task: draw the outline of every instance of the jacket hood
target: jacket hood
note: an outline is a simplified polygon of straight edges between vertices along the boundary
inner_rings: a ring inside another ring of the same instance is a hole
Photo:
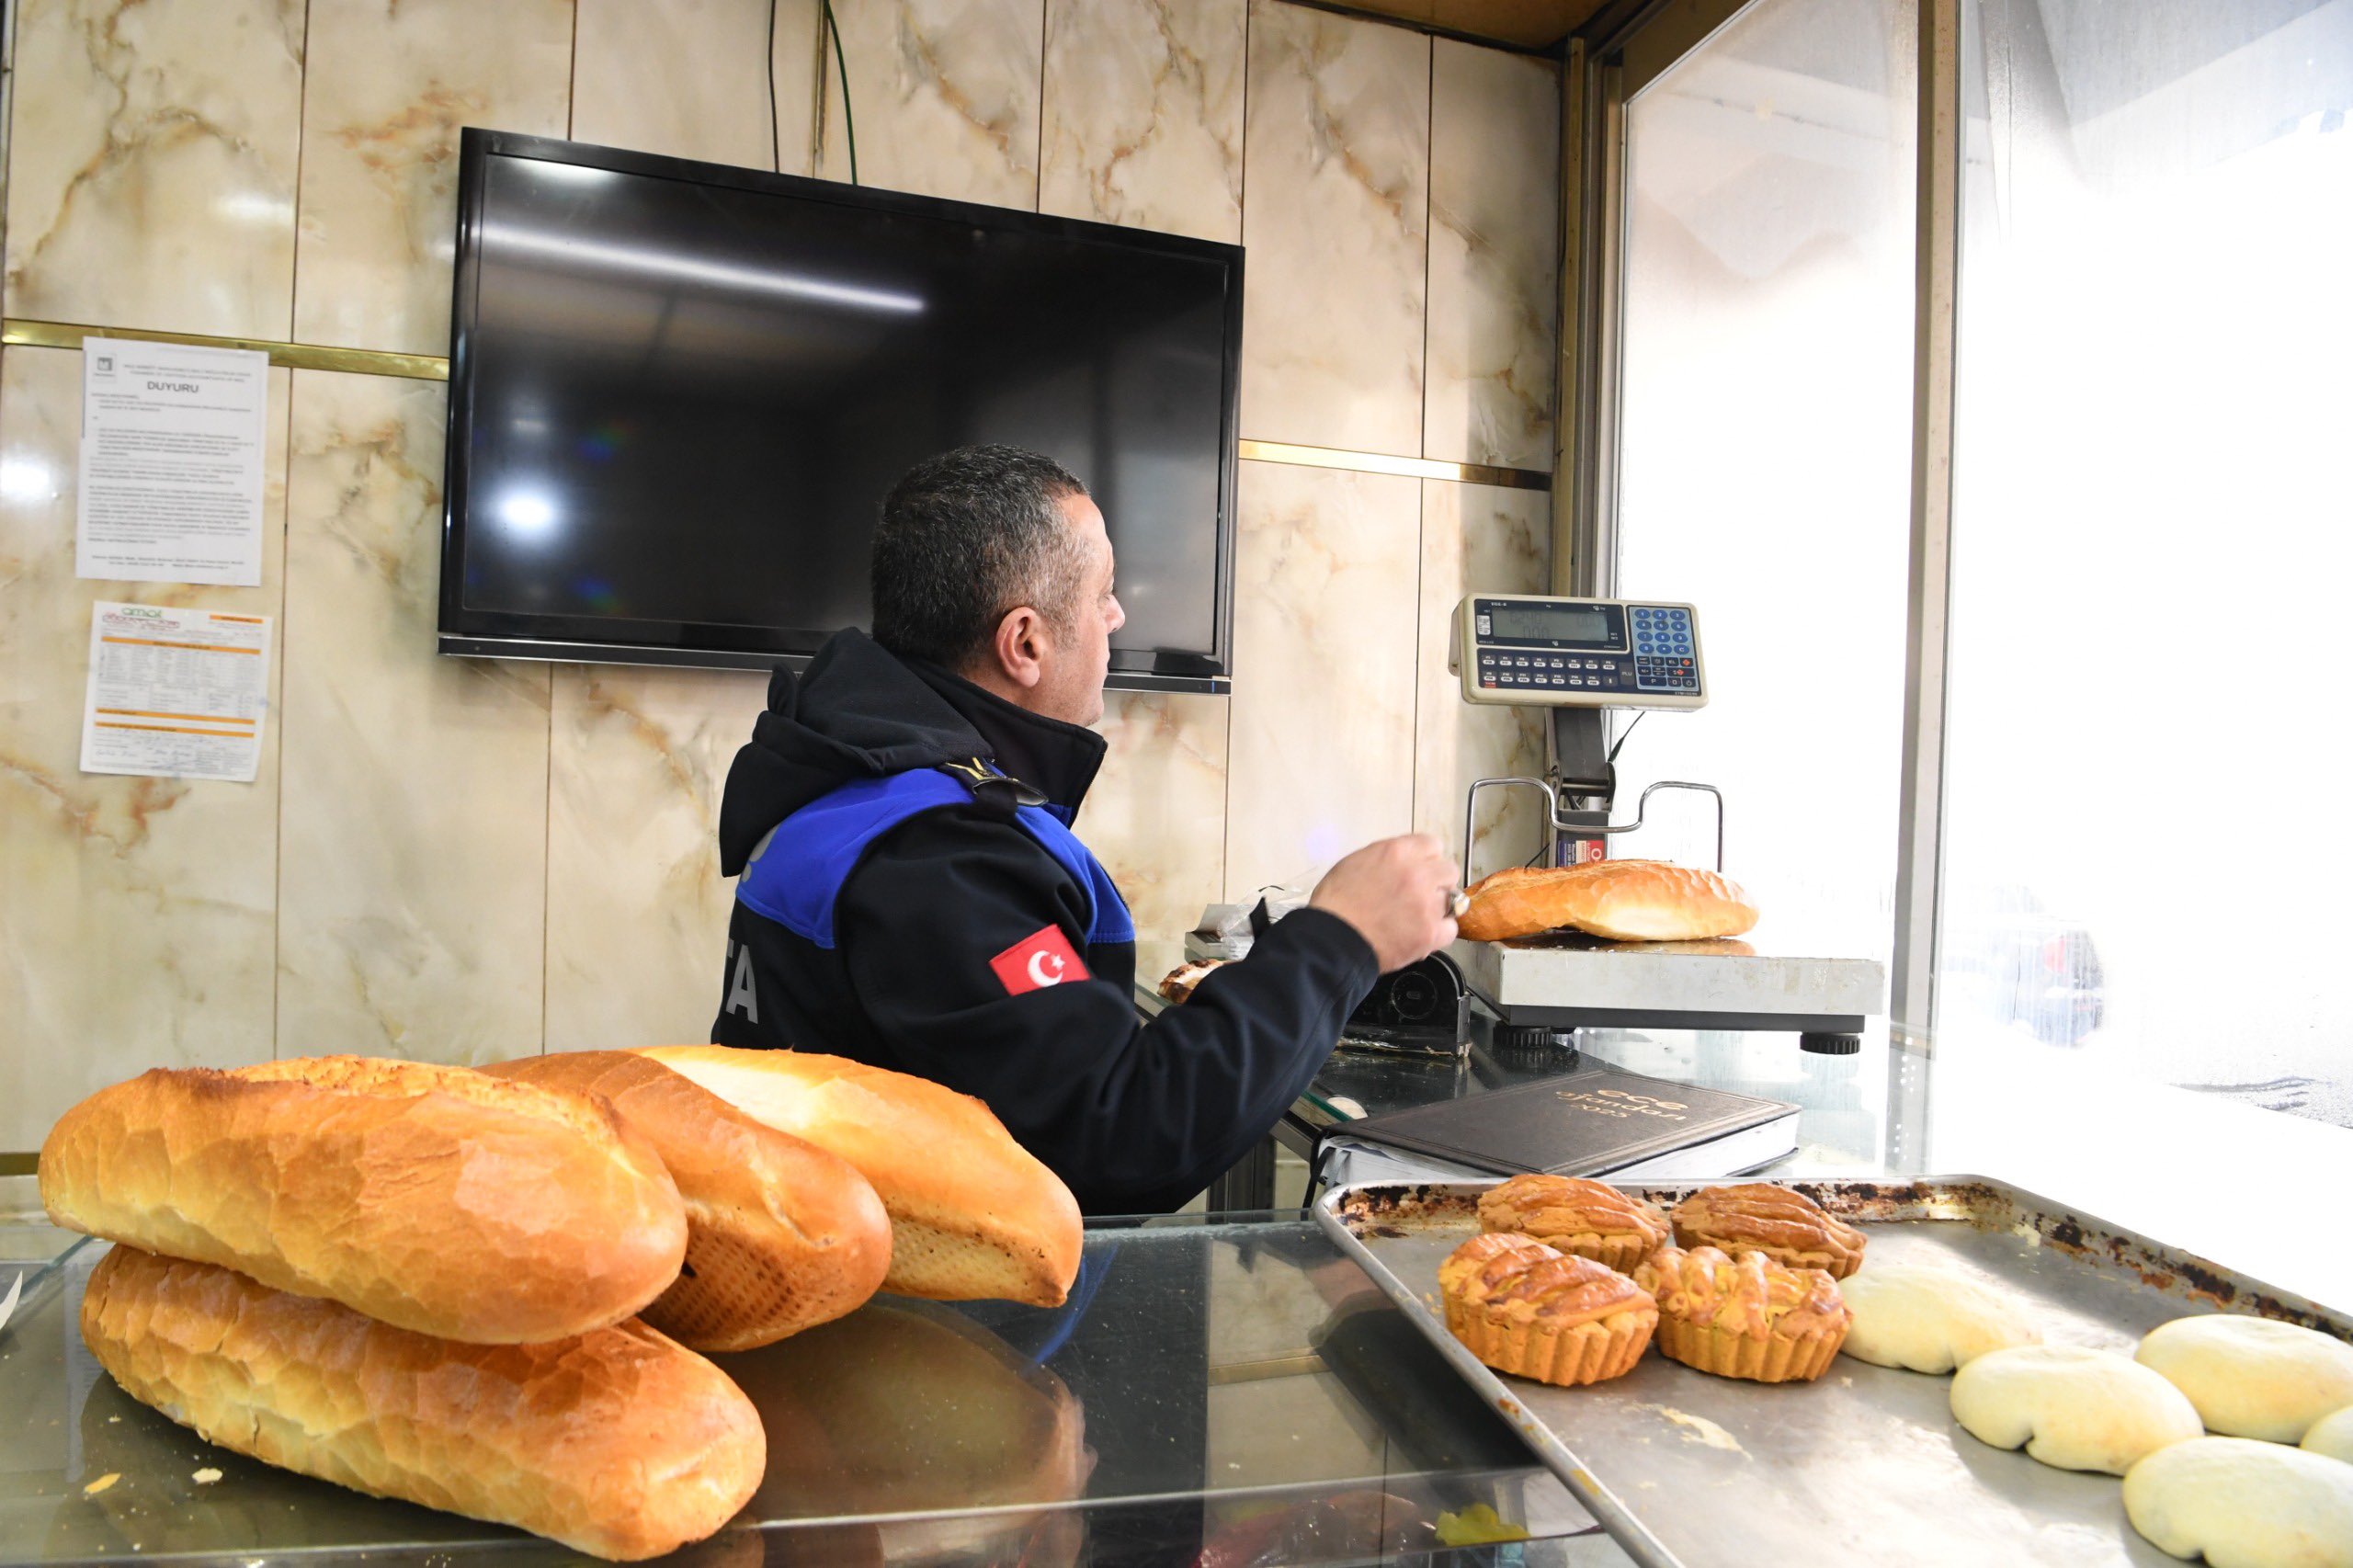
[[[1025,710],[936,665],[898,657],[854,628],[831,637],[800,676],[779,666],[771,676],[767,708],[756,720],[752,738],[732,760],[718,822],[722,874],[738,876],[762,838],[787,816],[849,782],[979,757],[1038,788],[1066,819],[1074,814],[1104,756],[1106,743],[1093,732]]]

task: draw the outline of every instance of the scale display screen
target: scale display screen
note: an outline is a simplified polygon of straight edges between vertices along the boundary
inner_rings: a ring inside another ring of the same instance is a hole
[[[1523,642],[1552,641],[1597,644],[1615,642],[1615,632],[1610,618],[1602,608],[1581,606],[1503,603],[1495,605],[1491,613],[1494,637],[1502,642]]]

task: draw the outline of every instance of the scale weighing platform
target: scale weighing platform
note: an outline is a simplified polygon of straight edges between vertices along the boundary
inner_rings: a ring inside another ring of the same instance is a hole
[[[1613,822],[1617,778],[1603,719],[1606,709],[1694,710],[1707,704],[1710,690],[1696,608],[1684,603],[1472,593],[1458,606],[1449,666],[1473,704],[1538,706],[1547,710],[1545,777],[1481,779],[1468,790],[1461,870],[1466,888],[1483,869],[1471,864],[1479,794],[1495,789],[1535,790],[1545,801],[1543,864],[1563,865],[1603,859],[1617,850],[1613,841],[1642,829],[1650,795],[1663,790],[1700,792],[1715,801],[1718,871],[1724,869],[1722,795],[1711,785],[1664,779],[1643,789],[1632,822]],[[1839,1055],[1858,1050],[1865,1021],[1884,1006],[1885,973],[1881,962],[1748,938],[1682,943],[1628,943],[1564,931],[1503,942],[1458,942],[1449,955],[1470,993],[1460,1010],[1465,1034],[1479,1031],[1498,1046],[1570,1045],[1569,1032],[1580,1027],[1790,1031],[1809,1049]],[[1769,935],[1774,925],[1768,902],[1762,925]]]

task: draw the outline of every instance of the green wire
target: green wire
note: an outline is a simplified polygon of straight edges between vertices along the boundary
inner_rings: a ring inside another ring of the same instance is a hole
[[[849,85],[839,28],[835,19],[831,0],[824,0],[824,18],[831,37],[841,83],[851,183],[856,186],[858,182],[854,119],[851,108]]]

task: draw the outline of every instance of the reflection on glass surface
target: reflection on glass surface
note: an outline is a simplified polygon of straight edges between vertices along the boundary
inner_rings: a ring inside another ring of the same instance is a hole
[[[2353,0],[2243,6],[1988,0],[1970,6],[1944,905],[1938,1006],[1940,1097],[1962,1092],[1961,1068],[2100,1097],[2139,1132],[2127,1152],[2245,1149],[2259,1166],[2305,1155],[2353,1164],[2353,1140],[2256,1115],[2261,1109],[2353,1128],[2353,1004],[2345,993],[2337,892],[2353,860],[2353,826],[2328,796],[2352,757],[2333,685],[2352,563],[2347,433],[2353,430]],[[1991,1113],[1983,1095],[1938,1113],[1957,1138]]]
[[[1915,15],[1909,0],[1762,0],[1646,88],[1628,108],[1618,594],[1694,603],[1705,626],[1712,700],[1704,710],[1648,716],[1620,756],[1621,801],[1660,778],[1701,780],[1725,791],[1725,870],[1757,898],[1768,939],[1803,940],[1847,956],[1885,957],[1891,939],[1907,565],[1914,213]],[[1690,796],[1660,796],[1654,823],[1613,852],[1707,865],[1713,855],[1711,808]]]
[[[1049,453],[1083,479],[1101,505],[1118,557],[1126,626],[1114,637],[1115,669],[1150,665],[1145,651],[1213,652],[1226,384],[1225,338],[1231,257],[1186,242],[1122,242],[779,193],[495,154],[485,161],[472,320],[457,370],[471,392],[460,608],[468,616],[544,618],[468,630],[675,643],[686,624],[702,644],[806,653],[834,629],[868,620],[868,545],[881,497],[913,462],[960,444],[1005,440]],[[560,528],[518,523],[501,499],[519,488],[547,498]]]
[[[1507,1531],[1556,1535],[1590,1527],[1563,1491],[1348,1260],[1313,1224],[1267,1218],[1251,1222],[1115,1221],[1089,1227],[1083,1274],[1064,1309],[880,1300],[844,1319],[762,1351],[714,1358],[755,1400],[770,1444],[767,1478],[751,1506],[727,1530],[676,1560],[701,1568],[747,1563],[1160,1563],[1202,1560],[1238,1568],[1422,1556],[1494,1519]],[[570,1551],[431,1509],[374,1499],[219,1450],[123,1393],[89,1358],[74,1326],[92,1256],[78,1255],[0,1338],[0,1556],[47,1562],[121,1562],[174,1551],[205,1563],[441,1568],[487,1548],[507,1565],[576,1563]]]

